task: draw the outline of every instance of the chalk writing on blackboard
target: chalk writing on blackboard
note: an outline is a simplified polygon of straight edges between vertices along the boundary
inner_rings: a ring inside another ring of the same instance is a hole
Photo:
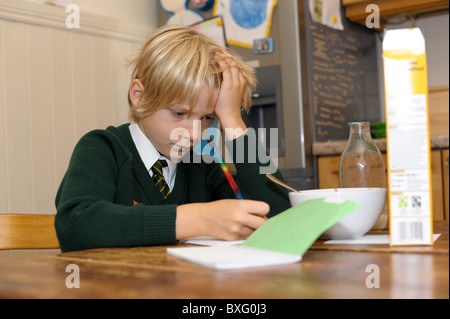
[[[311,35],[312,69],[312,103],[314,115],[316,141],[324,141],[334,139],[347,139],[348,135],[347,123],[355,120],[362,101],[361,96],[361,84],[364,73],[361,60],[362,53],[357,36],[347,35],[317,24],[311,23],[309,31]]]

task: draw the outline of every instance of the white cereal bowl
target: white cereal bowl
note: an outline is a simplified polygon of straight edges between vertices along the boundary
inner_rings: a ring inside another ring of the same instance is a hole
[[[334,189],[322,189],[301,191],[298,193],[290,191],[289,195],[291,206],[296,206],[306,201],[314,199],[325,198],[325,202],[342,203],[348,200],[358,203],[361,207],[345,217],[335,224],[322,234],[321,238],[326,239],[350,239],[360,237],[364,235],[375,225],[383,210],[386,198],[386,188],[338,188]]]

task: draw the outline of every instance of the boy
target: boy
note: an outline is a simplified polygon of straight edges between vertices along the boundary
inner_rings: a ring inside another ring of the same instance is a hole
[[[251,91],[256,81],[251,68],[207,38],[187,28],[166,26],[156,31],[144,46],[140,54],[134,61],[133,79],[129,89],[129,116],[132,123],[90,132],[81,139],[75,148],[67,171],[62,181],[56,197],[57,212],[55,225],[62,252],[92,248],[176,244],[178,240],[200,236],[211,236],[219,239],[234,240],[247,237],[270,217],[288,208],[289,202],[286,191],[269,181],[259,170],[262,165],[256,157],[256,163],[248,163],[249,152],[258,152],[261,146],[251,145],[253,131],[246,128],[241,116],[241,106],[248,110],[251,103]],[[235,162],[237,170],[237,182],[245,200],[237,200],[218,163],[184,163],[183,159],[201,139],[199,132],[206,130],[217,117],[225,131],[227,144],[237,158],[244,158],[244,163]]]

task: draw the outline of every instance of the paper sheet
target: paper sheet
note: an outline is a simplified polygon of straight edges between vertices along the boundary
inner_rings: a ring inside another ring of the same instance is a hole
[[[190,26],[190,27],[198,32],[203,34],[209,37],[215,41],[221,46],[226,47],[226,41],[223,21],[222,17],[214,17],[200,22]]]
[[[295,206],[272,218],[255,231],[243,244],[243,246],[258,248],[263,249],[302,256],[322,233],[341,219],[360,207],[356,202],[347,201],[341,204],[325,202],[325,199],[317,199],[305,202],[300,205]]]
[[[303,203],[287,210],[270,219],[253,233],[242,245],[223,245],[224,242],[207,239],[196,239],[197,244],[202,240],[207,240],[202,243],[214,244],[214,247],[172,248],[167,249],[168,254],[210,268],[220,270],[286,264],[300,261],[303,255],[322,233],[341,219],[360,207],[357,203],[349,201],[342,203],[329,203],[322,199],[315,199]]]
[[[341,8],[341,0],[309,0],[309,4],[311,17],[313,21],[317,22],[334,29],[342,31],[344,28],[342,21]]]
[[[245,240],[231,241],[226,241],[204,236],[206,237],[200,237],[187,239],[182,241],[183,242],[187,244],[197,245],[204,246],[225,246],[238,245],[242,244]]]

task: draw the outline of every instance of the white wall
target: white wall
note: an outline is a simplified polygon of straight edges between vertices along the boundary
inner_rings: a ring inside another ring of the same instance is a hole
[[[34,3],[28,0],[0,0],[0,213],[24,213],[51,214],[56,212],[54,201],[57,189],[66,170],[73,148],[81,136],[93,129],[126,122],[128,109],[127,92],[130,81],[130,71],[123,66],[135,53],[134,49],[146,39],[150,31],[156,28],[156,0],[78,0],[81,12],[81,25],[79,29],[68,29],[64,23],[68,14],[63,7]]]

